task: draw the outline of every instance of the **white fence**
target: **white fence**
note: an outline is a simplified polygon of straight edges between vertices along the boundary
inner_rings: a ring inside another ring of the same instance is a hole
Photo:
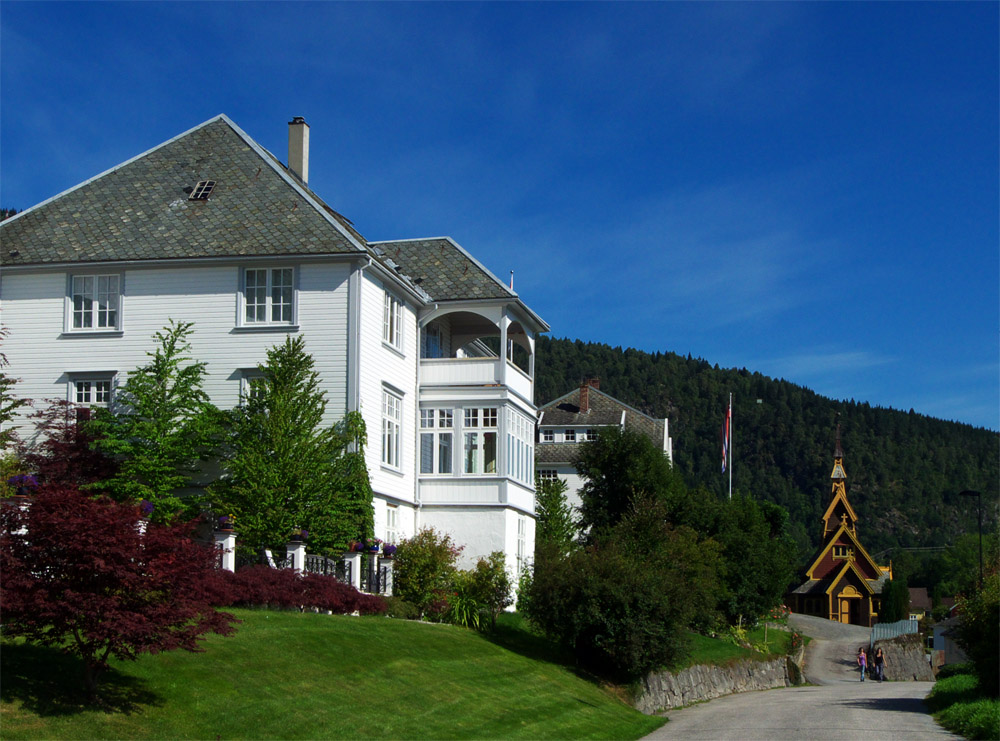
[[[876,641],[895,638],[899,636],[919,633],[919,625],[917,620],[901,620],[893,623],[877,623],[872,629],[870,641],[872,647]]]

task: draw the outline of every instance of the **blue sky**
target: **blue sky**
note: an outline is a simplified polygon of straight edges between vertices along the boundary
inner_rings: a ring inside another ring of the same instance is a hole
[[[552,327],[552,335],[700,356],[723,367],[743,367],[810,387],[823,394],[1000,429],[1000,124],[997,3],[303,3],[0,3],[0,203],[25,209],[222,112],[284,160],[288,119],[301,114],[311,125],[310,185],[372,240],[451,235],[503,279],[515,270],[515,289]]]

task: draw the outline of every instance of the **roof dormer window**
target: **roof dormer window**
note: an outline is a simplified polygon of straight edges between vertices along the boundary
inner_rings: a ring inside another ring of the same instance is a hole
[[[217,181],[205,180],[197,183],[194,189],[189,196],[189,200],[207,200],[214,189]]]

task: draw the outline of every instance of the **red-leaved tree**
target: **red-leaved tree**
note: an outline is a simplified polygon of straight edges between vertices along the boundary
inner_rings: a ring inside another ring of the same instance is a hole
[[[27,447],[22,457],[28,470],[34,472],[43,485],[64,486],[85,488],[89,485],[109,479],[117,472],[118,467],[114,460],[93,447],[95,437],[88,428],[92,410],[65,400],[51,400],[46,400],[45,406],[34,411],[30,416],[34,423],[37,431],[34,443]]]
[[[103,498],[92,498],[69,486],[42,486],[27,507],[6,501],[0,509],[0,617],[5,635],[18,635],[38,644],[57,646],[83,659],[85,688],[92,699],[110,657],[133,660],[141,654],[180,649],[200,652],[199,638],[210,631],[227,636],[234,632],[234,616],[214,610],[218,595],[217,551],[190,540],[183,524],[171,527],[149,523],[141,534],[139,507]]]

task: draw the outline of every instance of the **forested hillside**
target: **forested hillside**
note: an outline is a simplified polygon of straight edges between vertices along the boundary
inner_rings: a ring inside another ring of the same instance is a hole
[[[849,497],[860,519],[859,535],[872,556],[891,548],[950,545],[959,534],[977,532],[975,499],[956,495],[967,488],[983,492],[984,528],[997,522],[999,435],[989,430],[861,403],[831,400],[801,386],[741,369],[721,369],[702,360],[666,352],[649,353],[600,344],[544,337],[539,340],[536,363],[536,401],[541,405],[571,390],[586,376],[600,377],[600,389],[652,416],[668,418],[674,445],[674,462],[690,486],[702,486],[723,497],[729,481],[721,472],[721,428],[730,392],[733,396],[733,489],[775,502],[790,510],[793,535],[804,551],[816,546],[820,536],[820,518],[828,502],[837,417],[841,424]]]

